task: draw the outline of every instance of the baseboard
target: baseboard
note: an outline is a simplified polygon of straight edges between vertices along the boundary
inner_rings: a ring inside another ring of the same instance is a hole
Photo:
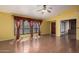
[[[41,36],[49,36],[51,34],[41,34]]]
[[[15,39],[2,39],[4,40],[1,39],[0,41],[11,41]]]

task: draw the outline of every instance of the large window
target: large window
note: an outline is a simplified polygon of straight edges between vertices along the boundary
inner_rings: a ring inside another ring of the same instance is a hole
[[[23,34],[29,34],[30,32],[30,30],[31,28],[32,29],[31,27],[30,29],[30,24],[29,23],[27,20],[20,20],[20,27],[19,31],[20,35]],[[39,27],[39,23],[38,22],[34,22],[34,20],[32,26],[33,24],[33,34],[34,33],[38,33],[40,29]],[[17,31],[16,21],[15,19],[15,35]]]
[[[25,34],[30,33],[30,26],[28,21],[26,20],[20,20],[20,29],[19,30],[20,34]],[[15,35],[17,30],[16,31],[17,28],[15,23]],[[15,22],[16,24],[16,21]]]

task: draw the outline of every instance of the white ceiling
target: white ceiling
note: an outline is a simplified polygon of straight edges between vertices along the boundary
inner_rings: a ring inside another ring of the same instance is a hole
[[[54,16],[61,12],[61,11],[71,8],[73,6],[63,5],[47,5],[48,7],[52,7],[52,11],[51,9],[52,13],[46,13],[43,15],[40,10],[39,13],[37,10],[41,9],[43,7],[40,5],[0,5],[0,12],[6,12],[16,14],[27,16],[39,19],[45,19],[51,16]]]

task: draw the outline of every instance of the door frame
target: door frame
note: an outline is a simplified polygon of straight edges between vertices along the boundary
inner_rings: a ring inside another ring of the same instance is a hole
[[[77,19],[69,19],[67,20],[60,20],[63,21],[68,21],[71,22],[69,21],[76,20],[76,24],[77,23]],[[61,31],[61,24],[60,26],[60,33]],[[68,31],[68,36],[69,34],[69,29]],[[70,23],[69,22],[69,27],[70,27]],[[76,31],[75,34],[76,36]],[[75,30],[76,30],[76,29],[75,28]],[[61,36],[62,36],[62,35],[61,34]]]

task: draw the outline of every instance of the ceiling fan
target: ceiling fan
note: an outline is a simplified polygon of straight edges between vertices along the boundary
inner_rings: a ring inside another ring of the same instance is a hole
[[[37,11],[41,11],[43,15],[45,13],[47,12],[50,13],[53,12],[51,10],[53,9],[51,7],[49,8],[48,9],[47,5],[43,5],[43,8]]]

